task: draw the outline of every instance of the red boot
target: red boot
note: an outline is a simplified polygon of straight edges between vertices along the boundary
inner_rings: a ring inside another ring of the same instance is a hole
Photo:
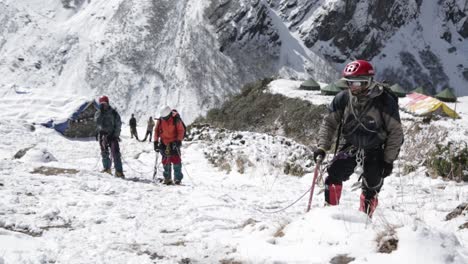
[[[366,213],[369,217],[370,218],[372,218],[373,213],[375,210],[378,204],[378,198],[376,197],[371,198],[371,200],[366,199],[364,194],[362,193],[360,197],[360,204],[359,211]]]
[[[328,184],[326,185],[325,186],[325,201],[330,205],[338,205],[340,200],[342,189],[342,185],[340,184]]]

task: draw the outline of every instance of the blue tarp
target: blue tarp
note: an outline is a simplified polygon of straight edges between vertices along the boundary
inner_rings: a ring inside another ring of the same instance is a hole
[[[66,130],[67,130],[69,125],[69,121],[73,121],[77,120],[82,112],[86,109],[90,102],[89,101],[84,103],[74,112],[72,114],[68,119],[62,122],[58,123],[54,123],[54,121],[53,120],[49,120],[49,121],[45,123],[41,123],[41,125],[46,126],[44,127],[52,128],[59,132],[59,133],[64,134]],[[98,104],[94,101],[92,102],[97,110]]]

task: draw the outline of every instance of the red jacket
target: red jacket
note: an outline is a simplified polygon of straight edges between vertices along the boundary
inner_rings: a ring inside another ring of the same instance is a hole
[[[174,117],[171,115],[169,119],[165,120],[161,118],[157,121],[154,132],[154,142],[159,141],[159,137],[163,144],[167,145],[175,141],[182,141],[184,137],[185,130],[183,125],[181,121],[174,122]]]

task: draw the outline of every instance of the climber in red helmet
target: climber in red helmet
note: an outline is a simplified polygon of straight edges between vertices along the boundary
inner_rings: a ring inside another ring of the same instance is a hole
[[[362,169],[362,176],[360,203],[359,210],[367,213],[370,218],[378,205],[378,194],[384,182],[384,178],[390,175],[393,169],[393,164],[398,155],[404,138],[400,118],[397,98],[381,84],[374,80],[374,67],[366,60],[357,60],[347,64],[342,72],[342,76],[346,81],[348,88],[336,95],[329,107],[329,112],[324,118],[319,133],[318,146],[314,152],[314,160],[325,158],[327,152],[331,147],[335,133],[340,128],[343,136],[340,140],[339,151],[333,158],[327,170],[328,176],[325,181],[325,200],[328,205],[335,205],[339,204],[342,191],[342,183],[350,178],[352,173]]]

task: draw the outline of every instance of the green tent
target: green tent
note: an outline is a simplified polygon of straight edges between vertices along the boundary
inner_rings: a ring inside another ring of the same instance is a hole
[[[342,79],[338,79],[335,83],[336,86],[343,90],[347,89],[348,87],[347,83],[345,79],[341,78]]]
[[[420,87],[418,87],[412,91],[410,92],[413,93],[418,93],[426,95],[431,95],[426,91],[428,90],[424,89],[421,85]]]
[[[300,89],[305,90],[320,90],[320,86],[316,81],[312,79],[309,79],[305,81],[300,85]]]
[[[440,100],[440,101],[447,102],[456,102],[457,100],[457,98],[450,89],[451,88],[446,88],[434,96],[436,98]]]
[[[396,83],[397,84],[395,84],[391,86],[390,87],[391,90],[399,97],[405,97],[406,95],[406,91],[404,91],[404,90],[400,85]]]
[[[342,79],[340,79],[322,88],[321,89],[321,93],[324,95],[335,95],[337,94],[346,88],[347,88],[346,82]]]

